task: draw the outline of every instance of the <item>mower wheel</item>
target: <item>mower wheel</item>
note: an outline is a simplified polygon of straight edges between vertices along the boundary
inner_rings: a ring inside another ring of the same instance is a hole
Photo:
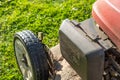
[[[44,46],[39,40],[32,32],[28,30],[24,30],[24,31],[16,33],[14,37],[14,49],[16,58],[18,65],[19,68],[23,76],[24,80],[48,80],[49,74],[47,59],[45,52]]]

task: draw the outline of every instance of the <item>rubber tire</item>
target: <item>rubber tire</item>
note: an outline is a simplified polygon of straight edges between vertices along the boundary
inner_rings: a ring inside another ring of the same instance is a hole
[[[33,73],[32,72],[34,79],[35,80],[48,80],[49,74],[47,59],[45,52],[44,46],[39,40],[32,32],[28,30],[24,30],[24,31],[16,33],[14,36],[14,47],[15,55],[16,57],[15,44],[15,40],[18,39],[20,40],[26,49],[30,59],[30,61],[32,65]],[[18,65],[18,66],[20,70],[19,63]],[[17,62],[18,64],[18,61]]]

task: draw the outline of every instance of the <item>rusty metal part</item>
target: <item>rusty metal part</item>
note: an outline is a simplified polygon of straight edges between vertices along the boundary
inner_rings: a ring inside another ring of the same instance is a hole
[[[54,59],[52,52],[51,52],[49,47],[45,45],[44,46],[46,52],[48,65],[49,65],[49,80],[54,80],[55,76],[54,61],[53,59]]]
[[[51,52],[49,47],[46,45],[44,45],[45,52],[47,57],[47,61],[49,68],[49,80],[54,80],[55,74],[54,64],[53,59],[54,59],[53,56],[52,52]],[[43,37],[43,32],[38,32],[38,38],[42,43]]]
[[[113,49],[108,49],[110,50],[106,51],[105,60],[105,67],[103,77],[104,75],[104,80],[120,80],[120,54],[116,49],[112,48]]]

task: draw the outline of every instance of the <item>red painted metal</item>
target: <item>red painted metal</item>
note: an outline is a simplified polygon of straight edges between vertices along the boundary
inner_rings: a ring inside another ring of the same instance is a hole
[[[100,29],[101,27],[102,29],[109,37],[116,46],[120,49],[120,0],[98,0],[94,3],[93,8],[92,15],[95,20],[97,23],[98,24],[100,25]]]

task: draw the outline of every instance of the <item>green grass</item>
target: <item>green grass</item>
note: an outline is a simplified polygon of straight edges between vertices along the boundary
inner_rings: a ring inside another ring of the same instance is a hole
[[[27,29],[32,31],[36,34],[41,31],[42,32],[44,33],[44,43],[51,47],[59,43],[59,39],[58,32],[60,25],[64,19],[69,18],[67,19],[74,20],[72,19],[79,21],[79,22],[91,17],[91,13],[92,5],[95,0],[0,0],[0,80],[22,80],[22,76],[21,76],[17,66],[16,61],[14,56],[13,43],[13,38],[15,33],[19,31],[26,30],[28,30]]]

